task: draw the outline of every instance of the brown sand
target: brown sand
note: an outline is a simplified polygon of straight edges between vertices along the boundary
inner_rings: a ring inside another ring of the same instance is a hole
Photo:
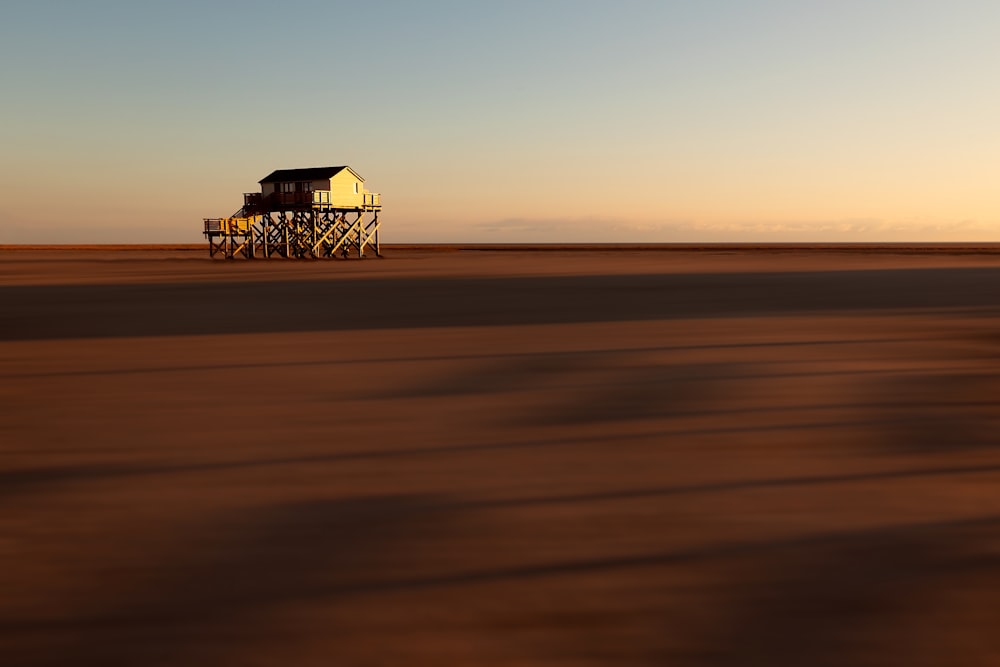
[[[1000,249],[994,247],[729,247],[635,249],[389,248],[385,260],[321,262],[210,262],[202,249],[3,249],[0,257],[0,665],[996,665],[1000,661]]]

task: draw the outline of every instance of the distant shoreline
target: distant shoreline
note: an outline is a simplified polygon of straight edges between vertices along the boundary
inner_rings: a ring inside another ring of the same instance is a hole
[[[809,251],[843,253],[910,254],[1000,254],[1000,242],[847,242],[825,243],[792,242],[778,243],[720,243],[507,243],[434,243],[418,244],[412,243],[382,244],[383,251],[448,252],[688,252],[751,252],[772,253]],[[158,244],[0,244],[0,252],[77,252],[84,251],[117,252],[206,252],[206,243],[188,243],[178,244],[162,243]]]

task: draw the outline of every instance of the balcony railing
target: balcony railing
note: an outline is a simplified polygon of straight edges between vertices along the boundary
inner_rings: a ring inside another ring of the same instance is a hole
[[[218,234],[239,235],[248,234],[252,226],[251,221],[247,218],[239,217],[241,218],[228,218],[204,219],[204,233],[209,234]]]
[[[300,210],[318,207],[353,208],[357,206],[370,207],[380,207],[380,194],[363,192],[360,204],[356,204],[357,200],[349,194],[346,202],[334,200],[332,192],[327,190],[316,190],[299,192],[274,192],[265,196],[261,193],[244,193],[244,206],[241,212],[242,216],[251,216],[271,211],[292,210]]]

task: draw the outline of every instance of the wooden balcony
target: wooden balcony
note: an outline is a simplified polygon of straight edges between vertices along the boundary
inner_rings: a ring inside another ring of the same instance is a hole
[[[234,217],[232,218],[225,218],[203,219],[204,223],[204,229],[203,233],[206,235],[244,235],[249,234],[253,222],[248,218],[244,217]]]
[[[334,200],[330,191],[326,190],[296,192],[276,192],[265,196],[260,193],[244,193],[244,206],[241,212],[243,216],[251,216],[269,212],[282,211],[296,211],[328,208],[352,210],[364,209],[371,210],[380,208],[380,194],[363,192],[357,202],[358,195],[349,195],[347,202],[339,202]]]

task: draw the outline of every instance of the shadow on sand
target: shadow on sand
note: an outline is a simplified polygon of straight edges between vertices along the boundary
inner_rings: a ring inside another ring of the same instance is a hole
[[[997,309],[1000,305],[1000,268],[936,268],[805,272],[565,276],[547,277],[368,279],[120,285],[0,286],[0,340],[326,331],[428,327],[489,326],[789,315],[843,311],[897,311],[911,309]]]

